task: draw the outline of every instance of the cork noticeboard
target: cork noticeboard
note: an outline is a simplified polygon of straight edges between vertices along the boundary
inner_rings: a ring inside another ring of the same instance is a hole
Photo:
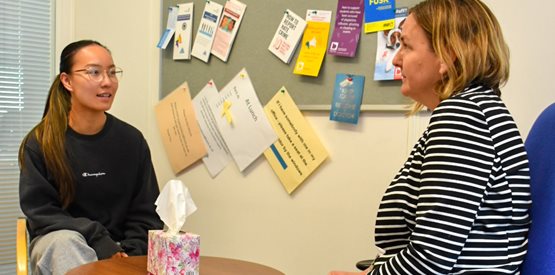
[[[336,73],[356,74],[365,76],[364,94],[361,108],[364,112],[368,110],[391,111],[404,111],[411,101],[400,93],[400,81],[373,81],[377,41],[377,33],[361,34],[357,54],[352,58],[326,55],[318,77],[303,76],[292,74],[298,54],[298,49],[289,64],[285,64],[269,51],[268,47],[286,9],[290,9],[301,17],[305,16],[307,9],[331,10],[333,14],[330,31],[330,38],[334,26],[338,0],[299,1],[295,0],[241,0],[247,7],[227,62],[223,61],[212,55],[208,64],[194,57],[190,60],[173,60],[173,39],[165,50],[161,50],[161,74],[160,97],[167,95],[183,82],[187,80],[193,97],[200,91],[209,80],[213,79],[218,88],[223,88],[243,67],[247,70],[261,103],[265,105],[281,87],[285,86],[301,110],[330,110]],[[197,30],[206,0],[193,0],[194,5],[193,28],[193,41]],[[173,0],[164,0],[161,12],[162,27],[165,28],[168,14],[168,8],[184,2]],[[410,7],[419,2],[414,0],[396,0],[396,7]],[[224,5],[225,1],[219,0],[218,3]]]

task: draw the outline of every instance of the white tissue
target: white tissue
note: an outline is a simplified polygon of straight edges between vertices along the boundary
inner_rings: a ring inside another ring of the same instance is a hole
[[[156,211],[168,228],[168,233],[173,234],[177,234],[182,228],[188,216],[197,210],[197,207],[192,199],[188,189],[181,180],[169,180],[166,184],[154,204],[157,206]]]

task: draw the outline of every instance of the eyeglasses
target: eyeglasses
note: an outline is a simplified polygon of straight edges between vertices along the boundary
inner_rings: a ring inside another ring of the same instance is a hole
[[[123,70],[120,68],[116,67],[112,67],[108,69],[105,70],[98,66],[90,66],[86,68],[73,71],[74,72],[84,72],[88,77],[91,81],[100,82],[104,80],[104,78],[105,74],[102,72],[106,72],[111,81],[117,82],[121,78],[123,74]]]

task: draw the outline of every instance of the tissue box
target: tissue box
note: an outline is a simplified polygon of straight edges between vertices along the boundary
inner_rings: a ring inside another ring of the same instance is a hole
[[[200,236],[192,233],[186,233],[170,234],[161,230],[149,230],[148,235],[148,244],[147,271],[155,275],[176,274],[199,275],[199,263],[200,257],[199,253],[200,241]]]

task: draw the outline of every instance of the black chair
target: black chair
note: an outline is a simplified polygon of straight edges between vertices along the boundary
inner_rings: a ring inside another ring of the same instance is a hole
[[[362,260],[356,263],[356,266],[359,270],[363,271],[369,268],[372,264],[374,260],[368,259],[370,260]]]

